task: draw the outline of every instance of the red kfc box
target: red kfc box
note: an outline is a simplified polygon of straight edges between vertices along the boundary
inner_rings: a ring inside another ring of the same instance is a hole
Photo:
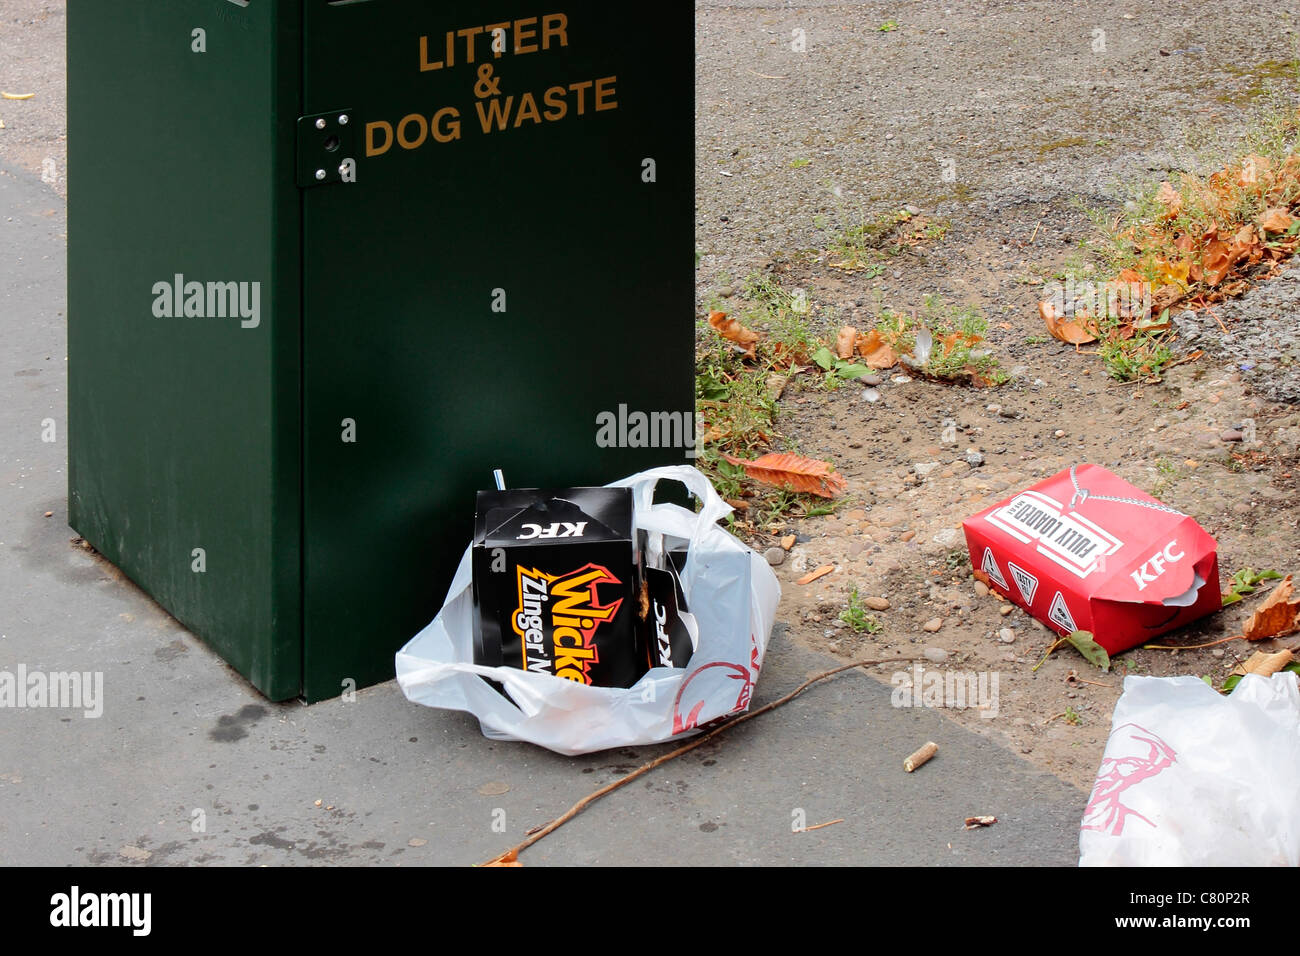
[[[1100,466],[1080,464],[1063,471],[963,522],[972,565],[995,589],[1062,634],[1086,629],[1109,654],[1120,652],[1221,608],[1216,541],[1192,518],[1160,502]]]

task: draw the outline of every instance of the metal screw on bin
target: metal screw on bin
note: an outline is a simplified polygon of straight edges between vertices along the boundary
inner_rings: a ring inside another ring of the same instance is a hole
[[[339,116],[338,123],[341,125],[347,125],[349,121],[349,118],[347,114],[342,114]]]
[[[315,125],[317,129],[324,129],[326,126],[326,122],[324,118],[317,118]]]
[[[324,169],[318,169],[315,174],[316,180],[324,180],[327,174]]]

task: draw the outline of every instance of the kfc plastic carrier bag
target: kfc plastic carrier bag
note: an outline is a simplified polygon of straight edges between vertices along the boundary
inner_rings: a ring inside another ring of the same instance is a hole
[[[490,667],[473,664],[473,616],[471,551],[466,549],[439,615],[396,654],[397,681],[408,700],[436,708],[467,711],[478,718],[483,734],[491,739],[526,741],[568,756],[623,746],[659,743],[689,733],[714,720],[747,710],[765,653],[780,596],[778,580],[765,560],[715,523],[732,511],[701,472],[691,466],[668,466],[649,470],[610,484],[633,489],[633,527],[648,532],[647,557],[653,559],[684,545],[688,551],[680,582],[698,630],[698,644],[686,668],[654,667],[629,689],[582,685],[562,678],[509,667]],[[698,514],[672,503],[653,504],[655,485],[662,480],[679,481],[703,504]],[[504,694],[483,678],[489,678],[504,688]]]
[[[1228,697],[1220,694],[1195,675],[1169,678],[1129,676],[1116,706],[1100,769],[1080,825],[1080,866],[1251,866],[1300,864],[1300,814],[1295,797],[1300,788],[1300,694],[1295,673],[1280,672],[1269,677],[1247,674]]]

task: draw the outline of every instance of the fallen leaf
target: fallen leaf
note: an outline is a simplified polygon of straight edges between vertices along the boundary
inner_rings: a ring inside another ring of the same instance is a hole
[[[420,847],[426,845],[428,841],[425,838],[413,837],[408,842],[408,846],[415,847]]]
[[[1257,651],[1245,662],[1237,666],[1231,673],[1241,676],[1248,674],[1256,674],[1267,677],[1281,670],[1294,660],[1293,652],[1284,649],[1275,653]]]
[[[760,337],[759,333],[747,328],[734,319],[728,318],[727,312],[713,311],[709,317],[709,324],[726,339],[732,342],[742,349],[747,357],[755,359],[755,346]]]
[[[1290,634],[1300,630],[1300,600],[1292,600],[1293,591],[1292,576],[1288,575],[1278,584],[1247,621],[1243,629],[1243,635],[1247,640],[1256,641]]]
[[[736,458],[723,452],[723,458],[731,464],[743,467],[749,477],[761,483],[789,490],[808,493],[830,499],[847,490],[847,481],[826,462],[788,453],[771,453],[752,461]]]
[[[898,357],[892,348],[883,338],[878,330],[874,330],[857,338],[856,345],[858,353],[865,361],[868,366],[877,370],[891,368],[898,363]]]
[[[797,579],[796,584],[801,585],[805,585],[829,574],[835,570],[835,565],[824,565],[812,571]]]
[[[479,865],[483,867],[522,867],[523,865],[517,858],[517,852],[513,850],[489,862],[487,862]]]
[[[1067,641],[1079,651],[1088,661],[1104,671],[1108,671],[1110,666],[1109,655],[1094,639],[1092,633],[1084,630],[1075,630],[1067,637]]]
[[[775,372],[771,372],[767,377],[765,384],[765,391],[768,399],[774,402],[780,399],[789,380],[789,376]]]
[[[1160,186],[1155,198],[1167,208],[1161,218],[1166,219],[1172,219],[1178,216],[1182,208],[1182,195],[1167,181],[1163,181]]]
[[[982,827],[986,827],[997,823],[997,816],[987,815],[979,815],[966,818],[964,828],[968,830]]]
[[[839,359],[846,360],[852,358],[858,334],[857,329],[851,326],[844,326],[839,331],[836,341],[836,354]]]
[[[1202,253],[1201,263],[1204,271],[1204,281],[1211,286],[1216,286],[1220,284],[1232,268],[1236,261],[1228,244],[1218,239],[1208,241]]]
[[[477,788],[477,792],[481,795],[490,796],[504,794],[510,790],[509,785],[501,781],[490,781]]]
[[[1096,341],[1096,336],[1087,330],[1079,321],[1057,314],[1053,305],[1050,301],[1043,300],[1039,304],[1039,310],[1049,332],[1057,339],[1075,345],[1081,345]]]
[[[1163,258],[1157,258],[1155,264],[1158,275],[1165,283],[1175,283],[1186,289],[1190,266],[1190,261],[1181,259],[1171,261]]]
[[[1285,232],[1295,220],[1283,206],[1267,209],[1260,219],[1260,226],[1267,232],[1278,233]]]

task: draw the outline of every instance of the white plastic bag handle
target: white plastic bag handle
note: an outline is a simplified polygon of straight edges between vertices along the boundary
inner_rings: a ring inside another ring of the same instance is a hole
[[[693,466],[678,465],[653,468],[634,476],[613,483],[610,487],[630,487],[633,491],[636,511],[647,514],[652,507],[655,488],[659,480],[675,480],[683,484],[703,505],[698,517],[705,525],[710,525],[731,513],[734,509],[720,497],[706,476]]]

